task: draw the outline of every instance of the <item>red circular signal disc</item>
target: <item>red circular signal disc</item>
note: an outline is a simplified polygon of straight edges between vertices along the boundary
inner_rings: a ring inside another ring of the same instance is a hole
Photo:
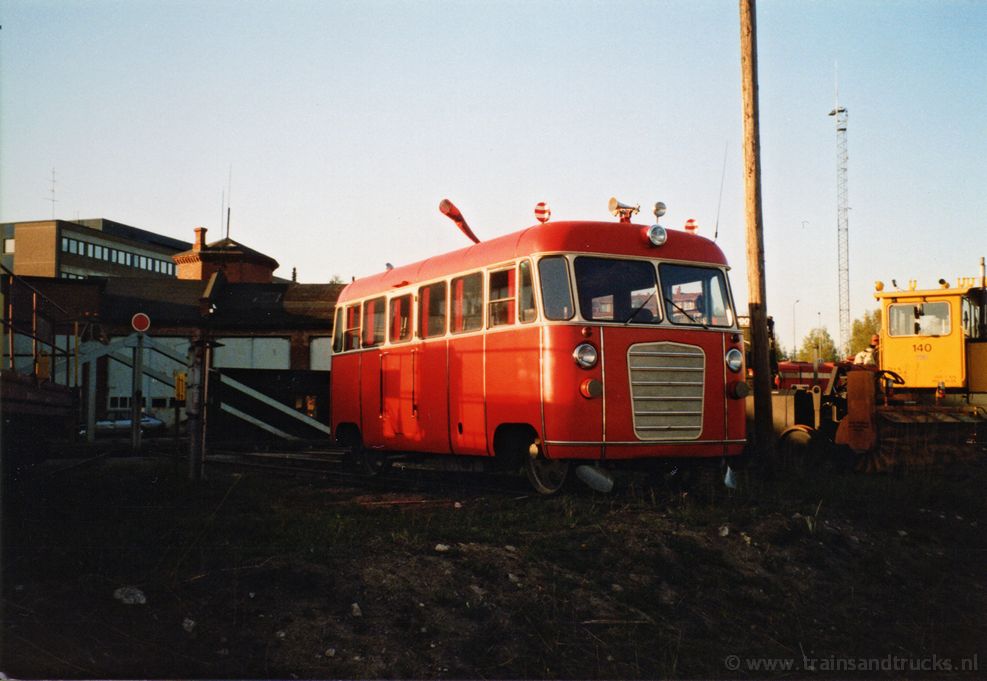
[[[140,312],[133,315],[131,321],[132,328],[136,331],[142,333],[146,332],[150,328],[151,322],[150,317],[144,313]]]

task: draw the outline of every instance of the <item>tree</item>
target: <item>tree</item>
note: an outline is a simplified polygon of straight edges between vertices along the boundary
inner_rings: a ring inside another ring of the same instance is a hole
[[[839,358],[839,354],[832,338],[825,328],[814,328],[804,337],[801,348],[796,355],[797,359],[803,361],[812,361],[818,358],[821,361],[835,361]]]
[[[849,354],[852,356],[869,345],[872,335],[880,333],[881,323],[881,310],[879,308],[865,313],[861,319],[855,319],[852,323],[851,334],[849,342]]]

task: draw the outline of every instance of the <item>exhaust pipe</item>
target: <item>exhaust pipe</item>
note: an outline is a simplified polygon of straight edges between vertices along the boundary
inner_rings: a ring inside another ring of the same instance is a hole
[[[599,467],[582,464],[576,467],[576,474],[579,479],[588,486],[595,491],[607,494],[613,490],[614,484],[614,478],[605,470]]]

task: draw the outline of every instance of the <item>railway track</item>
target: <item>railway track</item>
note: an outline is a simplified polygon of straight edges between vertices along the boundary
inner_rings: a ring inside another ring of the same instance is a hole
[[[355,488],[385,491],[420,492],[446,494],[451,492],[462,493],[531,496],[531,491],[523,475],[469,471],[417,462],[395,461],[385,473],[372,476],[353,469],[347,459],[347,450],[327,448],[302,452],[248,452],[225,450],[214,450],[205,458],[208,466],[249,470],[270,471],[275,473],[317,477],[330,482]]]

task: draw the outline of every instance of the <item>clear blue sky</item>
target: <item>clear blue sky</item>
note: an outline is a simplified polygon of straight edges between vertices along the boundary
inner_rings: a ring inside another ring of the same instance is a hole
[[[738,5],[732,1],[466,1],[240,2],[3,0],[0,11],[0,221],[50,218],[50,171],[56,172],[55,216],[65,219],[104,217],[190,241],[197,224],[221,238],[222,198],[232,168],[232,237],[277,259],[284,277],[296,266],[303,282],[358,276],[465,245],[465,240],[436,208],[443,196],[455,201],[482,239],[532,225],[534,203],[547,200],[556,219],[611,219],[605,208],[610,195],[647,207],[660,198],[670,206],[664,224],[678,228],[692,216],[709,236],[719,210],[719,243],[733,264],[733,289],[741,307],[746,305]],[[821,1],[761,0],[757,10],[768,307],[784,345],[792,345],[793,308],[798,341],[819,320],[837,338],[836,139],[834,124],[834,65],[838,62],[841,105],[848,107],[851,316],[873,308],[872,281],[917,278],[923,284],[975,273],[987,248],[987,1]],[[722,207],[717,206],[725,148],[727,161]]]

